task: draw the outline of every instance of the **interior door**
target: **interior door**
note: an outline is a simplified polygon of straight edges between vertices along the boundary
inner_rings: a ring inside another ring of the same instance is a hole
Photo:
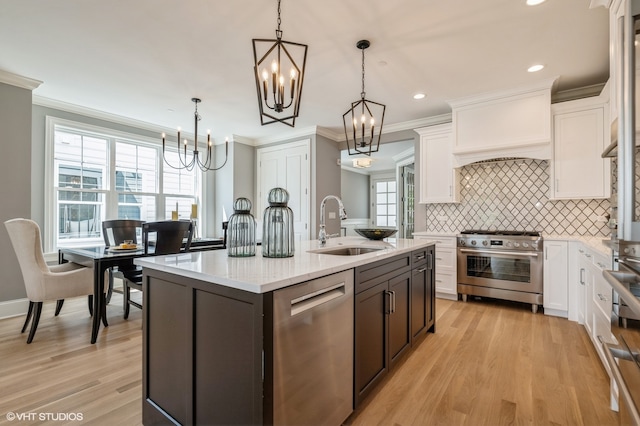
[[[413,165],[412,163],[411,165],[403,166],[401,175],[402,181],[402,219],[401,228],[402,226],[401,234],[403,238],[409,239],[413,239],[414,226],[415,190],[415,173]]]
[[[260,232],[262,224],[262,213],[269,205],[267,199],[269,191],[276,187],[281,187],[287,190],[290,196],[288,207],[292,209],[294,218],[294,232],[297,241],[309,239],[310,206],[309,185],[310,167],[309,162],[310,140],[303,141],[280,145],[257,150],[258,163],[257,186],[258,190],[256,206],[256,218],[259,222]]]

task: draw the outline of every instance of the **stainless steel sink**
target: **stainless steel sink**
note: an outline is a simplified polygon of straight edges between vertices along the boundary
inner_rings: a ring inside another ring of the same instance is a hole
[[[323,254],[335,255],[344,256],[353,256],[384,250],[383,246],[379,248],[367,247],[337,247],[335,248],[321,249],[313,250],[309,250],[310,253]]]

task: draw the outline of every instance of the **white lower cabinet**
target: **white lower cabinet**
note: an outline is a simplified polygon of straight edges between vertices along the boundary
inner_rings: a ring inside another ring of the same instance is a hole
[[[544,314],[563,317],[568,317],[568,271],[567,267],[568,263],[568,241],[544,241],[543,291],[543,298]]]
[[[453,300],[457,300],[458,296],[457,290],[456,236],[444,236],[436,234],[424,234],[414,234],[414,239],[427,239],[435,242],[435,262],[436,272],[435,277],[436,297]]]
[[[605,360],[601,340],[612,341],[610,318],[612,306],[612,289],[603,276],[603,271],[612,268],[612,259],[601,253],[593,250],[582,244],[578,244],[572,255],[576,257],[577,277],[577,294],[578,301],[576,305],[578,309],[577,318],[584,326],[604,366],[608,371],[608,364]]]

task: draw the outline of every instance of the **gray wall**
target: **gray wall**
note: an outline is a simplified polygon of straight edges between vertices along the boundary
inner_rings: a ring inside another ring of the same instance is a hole
[[[315,153],[315,162],[312,153],[312,186],[315,181],[315,191],[311,193],[315,195],[315,202],[311,204],[312,214],[312,230],[311,239],[316,239],[319,228],[319,209],[323,198],[328,195],[334,195],[340,197],[341,193],[341,170],[337,160],[340,159],[340,150],[337,144],[333,141],[320,135],[315,135],[315,147],[312,139],[312,152]],[[328,234],[339,233],[340,229],[340,221],[338,213],[338,204],[333,200],[327,201],[325,214],[326,222],[326,230]],[[337,215],[335,219],[329,219],[329,212],[333,212]]]
[[[222,207],[223,205],[228,219],[233,213],[233,202],[240,197],[248,198],[253,204],[251,213],[257,218],[255,209],[256,203],[254,199],[255,190],[256,148],[236,141],[229,144],[229,158],[227,163],[221,170],[207,173],[208,184],[207,188],[214,188],[211,192],[207,189],[208,195],[213,191],[214,197],[204,197],[207,207],[207,218],[209,226],[208,236],[223,236],[222,226],[223,218]],[[219,160],[217,164],[221,164],[224,153],[224,145],[218,145],[216,153]]]
[[[3,155],[0,161],[0,192],[3,197],[3,204],[0,210],[0,222],[19,217],[31,218],[31,134],[32,94],[31,90],[0,83],[0,143]],[[0,225],[0,302],[24,298],[26,294],[24,287],[24,283],[13,248],[4,225]]]
[[[341,197],[349,218],[369,218],[370,195],[369,184],[369,175],[341,169]]]

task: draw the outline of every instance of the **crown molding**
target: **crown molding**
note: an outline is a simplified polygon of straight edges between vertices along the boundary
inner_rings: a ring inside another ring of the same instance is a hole
[[[43,82],[39,80],[33,79],[19,75],[11,73],[5,70],[0,70],[0,83],[8,84],[13,86],[30,90],[33,90],[39,87]]]
[[[612,2],[611,0],[590,0],[590,3],[589,8],[592,9],[599,7],[602,7],[609,8]]]
[[[523,95],[548,89],[549,97],[555,86],[559,77],[555,76],[529,85],[510,89],[485,92],[465,97],[454,99],[447,101],[447,102],[453,109],[460,108],[479,103],[486,102]]]
[[[41,96],[34,95],[32,100],[33,104],[45,107],[59,110],[122,125],[134,127],[134,128],[158,133],[160,138],[160,133],[165,133],[168,135],[173,135],[176,128],[171,128],[106,112],[61,101]],[[253,145],[253,143],[246,143],[251,139],[234,136],[233,141]],[[182,131],[182,135],[188,138],[194,138],[194,132]],[[224,143],[224,140],[214,140],[214,145],[220,145]],[[207,135],[198,135],[201,137]]]

